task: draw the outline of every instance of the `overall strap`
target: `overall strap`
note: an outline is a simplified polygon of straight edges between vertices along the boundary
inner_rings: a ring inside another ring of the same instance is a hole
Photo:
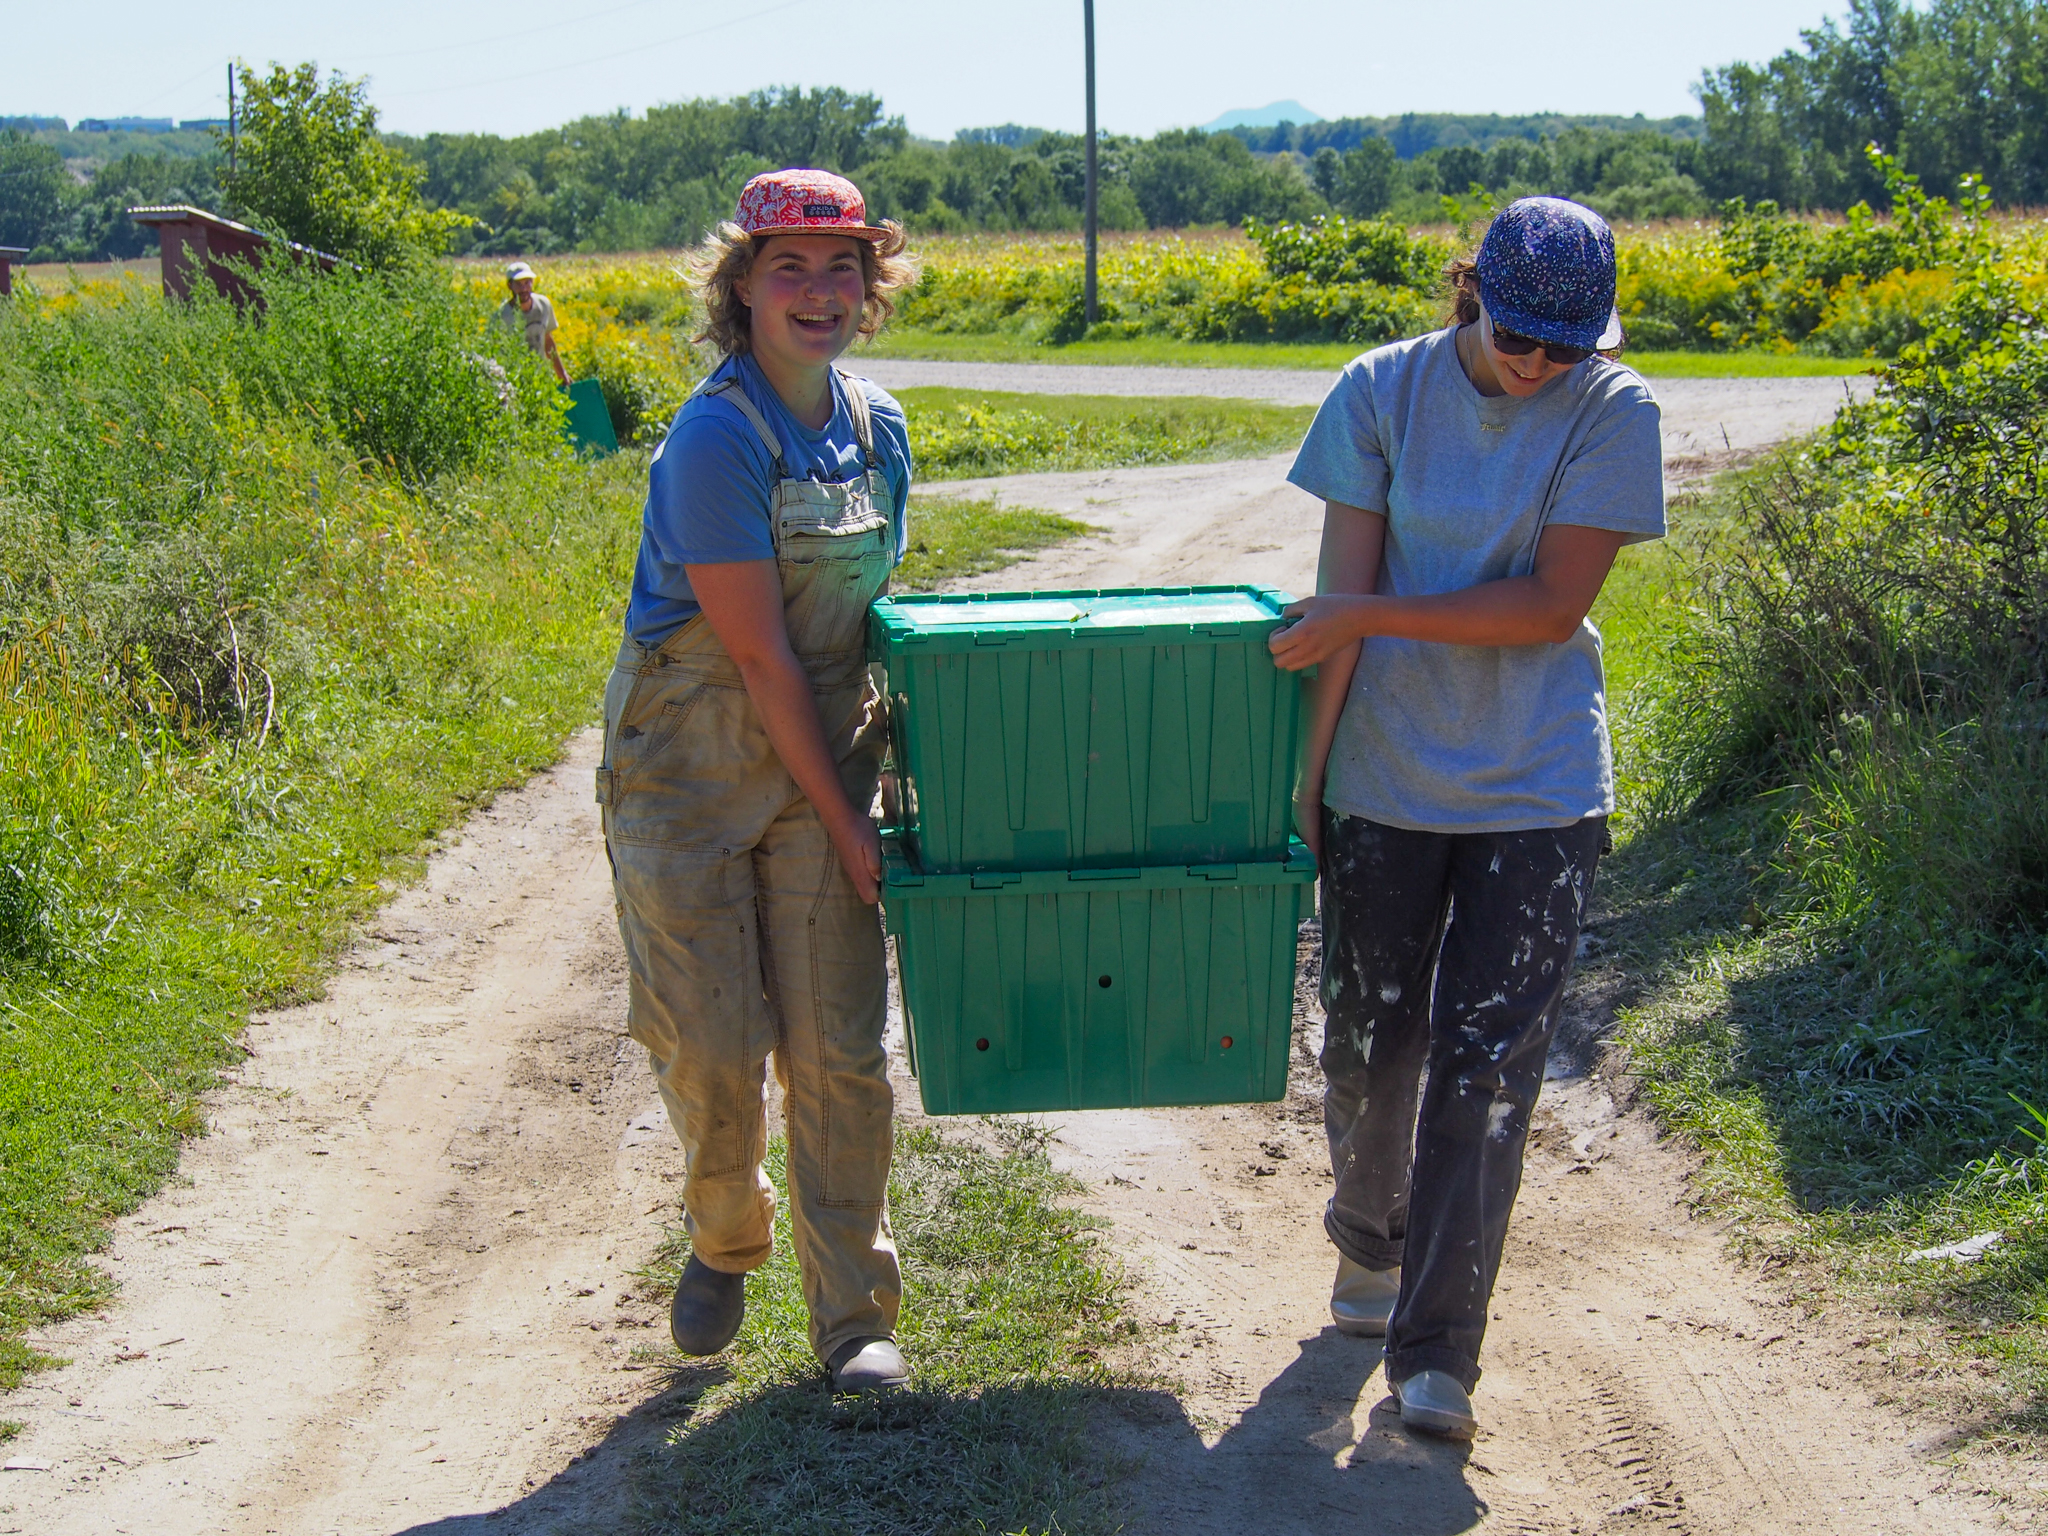
[[[870,406],[859,379],[834,365],[834,371],[842,384],[849,415],[868,470],[879,468],[879,461],[874,448]]]
[[[723,395],[742,413],[770,452],[782,477],[787,479],[787,470],[781,444],[763,415],[749,398],[736,379],[729,378],[702,389],[707,397]]]

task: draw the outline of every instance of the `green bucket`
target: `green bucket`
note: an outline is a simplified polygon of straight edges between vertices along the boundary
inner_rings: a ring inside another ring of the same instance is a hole
[[[618,452],[618,444],[599,380],[593,377],[573,382],[567,388],[569,407],[565,422],[565,430],[571,442],[578,450],[604,456]]]

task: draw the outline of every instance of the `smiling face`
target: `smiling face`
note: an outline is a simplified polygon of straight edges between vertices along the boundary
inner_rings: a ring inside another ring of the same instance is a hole
[[[1569,371],[1575,365],[1552,363],[1540,347],[1522,356],[1512,356],[1494,347],[1492,323],[1482,304],[1480,324],[1480,354],[1485,364],[1490,364],[1495,379],[1503,391],[1512,397],[1526,398],[1535,394],[1553,379]]]
[[[832,235],[786,235],[767,238],[748,276],[733,286],[750,311],[749,342],[757,355],[792,367],[813,368],[829,364],[852,344],[861,318],[866,287],[861,242],[851,237]]]

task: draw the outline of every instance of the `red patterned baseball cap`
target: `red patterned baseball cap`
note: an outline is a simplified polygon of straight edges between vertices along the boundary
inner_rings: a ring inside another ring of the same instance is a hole
[[[781,234],[834,233],[876,242],[887,237],[888,231],[868,223],[863,195],[853,183],[830,172],[813,169],[787,169],[759,174],[746,183],[740,194],[735,222],[750,235],[762,237]]]

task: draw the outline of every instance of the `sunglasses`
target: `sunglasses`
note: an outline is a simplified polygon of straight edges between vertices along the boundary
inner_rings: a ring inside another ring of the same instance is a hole
[[[1598,349],[1547,343],[1506,330],[1495,324],[1491,326],[1491,345],[1500,353],[1510,356],[1524,356],[1540,349],[1550,362],[1562,366],[1576,365],[1595,354]]]

